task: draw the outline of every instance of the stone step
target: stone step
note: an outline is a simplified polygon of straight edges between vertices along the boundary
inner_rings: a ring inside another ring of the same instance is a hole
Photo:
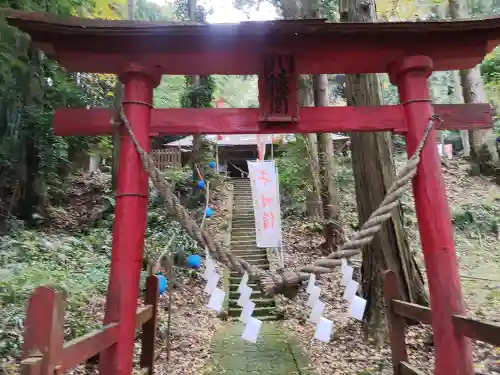
[[[275,307],[274,303],[274,299],[270,298],[256,298],[258,299],[251,298],[251,301],[255,303],[256,308],[263,307]],[[240,308],[240,307],[237,303],[237,299],[235,300],[229,300],[229,301],[228,305],[229,309],[234,308]]]
[[[229,287],[230,293],[233,292],[237,292],[239,285],[239,284],[241,280],[239,280],[232,283],[230,283]],[[249,287],[255,290],[259,290],[260,292],[259,286],[255,283],[252,282],[247,284]]]
[[[258,248],[255,243],[232,243],[231,246],[231,250],[234,251],[240,251],[247,252],[249,251],[261,253],[265,253],[267,249],[262,248]]]
[[[263,257],[267,254],[258,250],[231,250],[232,254],[243,259],[261,258],[265,258]]]
[[[256,307],[251,315],[255,317],[266,316],[271,316],[276,312],[276,308],[273,306],[268,306],[264,307]],[[238,317],[240,316],[243,309],[239,307],[235,308],[228,308],[228,315],[234,317]]]
[[[248,237],[250,237],[254,239],[256,238],[256,234],[255,230],[250,230],[247,228],[232,228],[231,234],[231,238]]]
[[[243,258],[246,260],[255,260],[262,259],[267,261],[267,254],[265,251],[261,251],[257,250],[256,251],[252,251],[242,254],[242,258]]]
[[[239,251],[237,250],[246,251],[252,250],[259,251],[265,250],[264,251],[266,250],[264,249],[257,248],[255,241],[249,242],[235,242],[231,241],[231,249],[234,250]]]
[[[246,235],[238,233],[238,235],[231,235],[231,242],[255,242],[255,236]]]
[[[249,264],[255,267],[256,267],[264,269],[268,269],[269,267],[269,263],[267,259],[254,259],[242,257],[243,261],[244,260]]]
[[[252,245],[257,248],[257,244],[255,241],[255,236],[244,236],[238,233],[234,234],[236,235],[231,234],[231,246],[236,247],[236,245],[246,246],[251,245]]]
[[[238,250],[245,251],[252,250],[263,251],[267,250],[263,248],[258,248],[256,244],[254,239],[254,241],[246,241],[242,242],[234,241],[236,242],[231,241],[231,245],[230,246],[232,250]]]
[[[250,239],[244,237],[238,236],[231,236],[231,247],[236,248],[239,246],[243,247],[247,247],[250,245],[254,247],[257,247],[255,237]]]
[[[284,318],[277,315],[271,315],[269,316],[263,316],[259,317],[259,320],[264,321],[274,321],[281,320]],[[238,317],[230,317],[230,320],[237,320]]]
[[[255,235],[255,227],[251,228],[248,228],[247,225],[249,224],[243,224],[246,226],[233,226],[232,228],[232,232],[236,231],[239,232],[246,232],[250,234],[250,233],[254,235]]]
[[[257,298],[256,299],[262,298],[266,298],[264,294],[259,290],[254,289],[252,290],[251,299]],[[237,301],[239,299],[240,295],[240,293],[235,290],[236,291],[231,291],[229,294],[229,299]]]
[[[283,320],[284,318],[283,314],[278,315],[277,313],[277,315],[265,316],[263,316],[259,317],[259,320],[264,321],[270,321]]]

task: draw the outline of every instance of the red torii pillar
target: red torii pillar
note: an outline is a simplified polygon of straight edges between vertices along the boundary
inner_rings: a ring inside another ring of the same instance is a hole
[[[100,373],[110,375],[130,375],[132,371],[136,324],[137,299],[139,292],[140,276],[147,219],[148,195],[148,175],[143,169],[141,160],[129,135],[121,128],[121,143],[118,167],[115,216],[113,229],[112,256],[104,323],[119,322],[119,336],[116,344],[100,354]],[[148,152],[150,148],[150,128],[153,94],[153,89],[160,83],[161,73],[152,68],[136,64],[129,64],[118,77],[124,84],[124,112],[130,122],[131,128],[142,147]]]
[[[466,314],[466,309],[461,289],[451,217],[449,209],[439,155],[435,144],[436,134],[433,128],[421,153],[417,174],[413,181],[413,192],[420,236],[428,278],[435,352],[435,375],[473,375],[472,347],[469,339],[464,336],[455,335],[452,319],[453,314]],[[408,128],[405,137],[409,157],[414,153],[426,130],[429,120],[434,113],[433,106],[429,98],[428,78],[433,70],[432,60],[424,56],[414,56],[402,60],[391,67],[390,77],[393,84],[397,85],[401,102],[404,107]]]

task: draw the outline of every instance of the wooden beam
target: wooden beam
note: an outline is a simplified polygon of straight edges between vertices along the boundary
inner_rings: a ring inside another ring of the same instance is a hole
[[[259,109],[245,108],[214,109],[210,108],[193,109],[189,108],[179,108],[157,109],[153,111],[151,122],[151,134],[158,135],[224,134],[268,134],[291,133],[352,132],[373,131],[392,131],[396,133],[406,133],[406,125],[403,108],[399,104],[375,107],[308,107],[300,108],[298,123],[267,124],[259,122]],[[56,110],[53,122],[54,134],[60,136],[83,135],[111,135],[114,131],[110,122],[112,110],[101,108],[88,109],[80,108],[66,108]],[[435,112],[444,122],[435,124],[439,130],[487,129],[492,127],[492,110],[490,104],[460,104],[456,105],[435,105]]]
[[[118,337],[119,323],[111,323],[100,329],[92,331],[85,335],[74,339],[64,344],[64,348],[61,372],[62,373],[74,368],[79,364],[94,356],[96,354],[116,343]]]
[[[460,334],[473,339],[497,346],[500,346],[500,324],[492,322],[484,322],[470,317],[454,315],[453,318],[453,324],[456,331]]]
[[[392,310],[395,314],[429,325],[431,324],[431,311],[428,307],[406,302],[398,300],[391,300],[391,306]]]

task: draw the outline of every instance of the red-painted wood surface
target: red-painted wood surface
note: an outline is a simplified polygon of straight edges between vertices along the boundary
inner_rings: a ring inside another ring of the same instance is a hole
[[[151,125],[151,134],[185,135],[194,134],[259,134],[335,132],[377,131],[392,131],[403,134],[406,130],[406,123],[403,106],[366,107],[334,107],[300,108],[299,123],[278,124],[270,125],[259,122],[259,109],[211,109],[207,108],[199,109],[182,108],[164,109],[157,109],[152,112]],[[55,111],[53,122],[54,133],[59,136],[82,135],[111,135],[114,131],[110,123],[112,111],[108,109],[95,108],[89,110],[81,108],[62,108]],[[435,124],[438,130],[468,129],[484,129],[492,127],[492,110],[490,104],[461,104],[457,105],[434,105],[435,111],[444,122]]]
[[[64,293],[48,287],[39,287],[33,293],[28,303],[28,308],[24,326],[24,340],[22,350],[21,374],[25,375],[52,375],[56,373],[62,364],[64,333]]]
[[[75,17],[62,18],[40,13],[6,10],[7,19],[10,24],[18,27],[30,34],[34,42],[68,69],[74,71],[113,73],[118,72],[132,59],[146,65],[157,66],[166,74],[258,74],[262,67],[262,56],[277,53],[294,55],[296,70],[299,74],[387,72],[388,64],[414,54],[426,54],[434,60],[435,70],[449,70],[471,68],[480,63],[484,56],[500,42],[500,17],[474,21],[353,24],[327,23],[315,20],[293,21],[251,22],[228,25],[162,25],[145,22],[133,22],[80,19]]]
[[[24,332],[24,341],[22,350],[21,373],[28,375],[44,375],[63,374],[97,354],[101,351],[115,344],[119,338],[119,323],[111,323],[101,328],[67,342],[64,342],[64,315],[65,297],[63,292],[47,287],[39,287],[32,294],[29,300]],[[150,348],[154,347],[155,335],[151,335],[151,327],[156,325],[156,320],[158,297],[158,280],[154,276],[147,279],[146,288],[145,307],[138,309],[135,314],[135,321],[138,329],[143,328],[141,358],[151,358],[152,354]]]
[[[136,310],[145,232],[148,201],[148,176],[144,170],[138,154],[128,134],[123,131],[121,137],[119,163],[117,181],[115,217],[113,231],[112,258],[106,305],[105,323],[120,322],[119,338],[116,344],[101,353],[100,370],[101,374],[118,375],[130,375],[132,371],[132,356],[135,338]],[[151,107],[145,103],[152,103],[153,89],[159,82],[159,77],[151,77],[149,71],[142,71],[140,66],[130,67],[131,72],[121,78],[125,85],[124,111],[139,142],[145,150],[149,151],[150,145],[149,138],[150,130]]]
[[[426,266],[432,312],[432,325],[434,333],[435,361],[435,375],[473,375],[473,371],[470,341],[464,337],[456,335],[452,322],[453,314],[465,314],[465,307],[461,291],[451,217],[446,194],[438,151],[433,142],[427,142],[422,151],[417,174],[413,181],[413,189],[421,242]],[[407,150],[409,155],[413,154],[423,135],[433,111],[431,103],[420,100],[429,98],[429,90],[427,79],[432,71],[432,59],[422,56],[408,58],[393,66],[391,80],[397,85],[402,102],[409,102],[404,105],[408,127],[406,135]],[[430,140],[435,139],[436,134],[434,128],[429,135]]]

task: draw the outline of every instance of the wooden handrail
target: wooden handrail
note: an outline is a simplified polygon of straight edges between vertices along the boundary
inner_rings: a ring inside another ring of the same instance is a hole
[[[431,325],[431,312],[430,308],[423,306],[419,305],[398,300],[391,300],[391,306],[395,314],[402,316],[406,318],[426,324]]]
[[[117,342],[120,325],[116,322],[108,324],[87,334],[64,343],[63,333],[64,299],[64,293],[48,287],[41,287],[36,289],[29,300],[24,337],[23,356],[21,363],[21,374],[26,375],[51,375],[55,373],[61,374],[75,367],[79,364],[91,358]],[[147,278],[146,293],[146,306],[138,308],[136,314],[136,328],[143,328],[141,361],[149,365],[145,374],[152,374],[156,325],[156,312],[158,296],[158,282],[156,276],[151,276]]]
[[[151,305],[147,305],[137,309],[136,326],[137,329],[141,328],[144,324],[152,318],[153,314],[153,306]]]
[[[457,315],[453,315],[453,324],[457,333],[464,336],[490,344],[497,346],[500,346],[500,324],[491,322],[485,322],[469,317]]]
[[[391,340],[391,348],[393,367],[395,375],[423,375],[424,373],[409,364],[406,350],[405,335],[405,318],[431,325],[431,308],[411,303],[401,301],[401,295],[398,289],[398,284],[394,272],[390,271],[384,271],[384,291],[386,303],[388,309],[387,313],[389,324],[389,329]],[[484,322],[470,317],[458,315],[454,315],[452,319],[455,330],[457,334],[463,336],[490,344],[500,346],[500,324],[491,322]]]
[[[400,371],[401,375],[426,375],[426,374],[418,369],[407,362],[401,362],[400,365]]]

